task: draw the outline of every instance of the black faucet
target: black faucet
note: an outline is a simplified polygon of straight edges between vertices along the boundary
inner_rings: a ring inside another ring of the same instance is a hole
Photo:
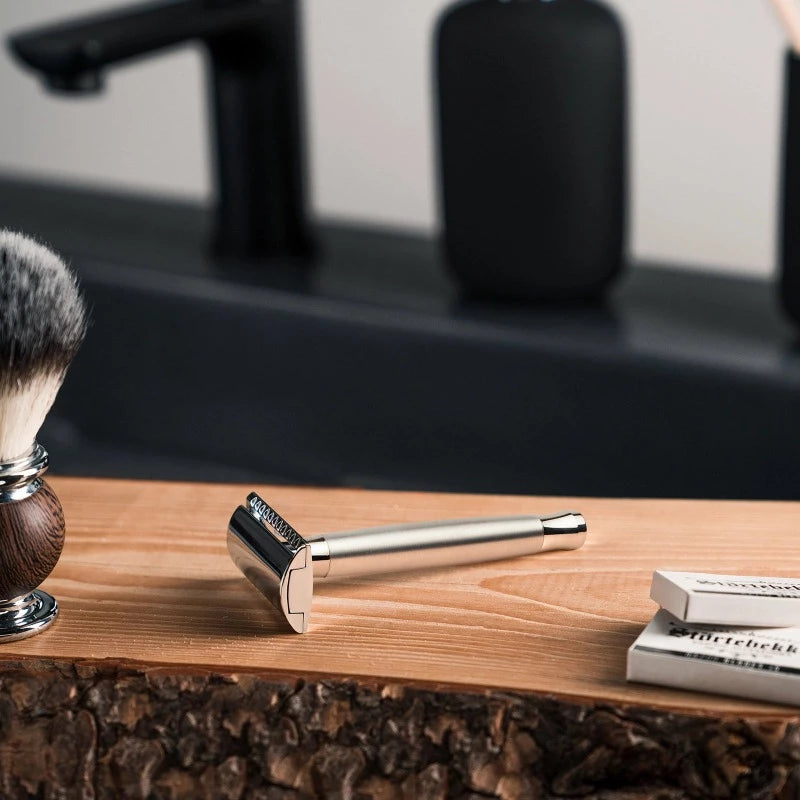
[[[60,92],[87,92],[101,90],[105,67],[191,40],[203,42],[209,57],[216,141],[217,218],[214,246],[221,255],[242,257],[305,256],[309,250],[305,194],[299,70],[299,37],[296,0],[169,0],[120,9],[11,35],[8,44],[21,61],[41,73],[46,88]]]

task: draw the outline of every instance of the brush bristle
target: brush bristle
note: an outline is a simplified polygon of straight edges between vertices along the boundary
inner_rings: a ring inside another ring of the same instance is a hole
[[[67,370],[86,334],[86,309],[74,275],[59,256],[43,245],[21,234],[2,229],[0,233],[0,461],[6,461],[24,454],[31,445],[53,402]]]

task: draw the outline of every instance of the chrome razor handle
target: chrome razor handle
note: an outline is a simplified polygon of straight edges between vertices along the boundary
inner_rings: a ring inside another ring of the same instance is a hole
[[[315,578],[339,578],[450,566],[498,560],[560,549],[578,549],[584,544],[587,527],[582,516],[572,511],[547,517],[525,516],[469,519],[407,524],[331,533],[308,539]]]
[[[585,541],[587,529],[584,518],[575,512],[546,516],[522,516],[470,519],[399,525],[333,533],[305,539],[256,493],[247,498],[247,506],[239,506],[231,518],[228,531],[228,548],[234,562],[256,588],[281,610],[292,628],[299,633],[307,630],[315,578],[341,578],[431,568],[497,560],[555,550],[580,548]]]

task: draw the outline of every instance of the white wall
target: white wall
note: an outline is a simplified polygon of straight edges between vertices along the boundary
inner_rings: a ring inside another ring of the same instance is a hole
[[[773,272],[783,37],[766,0],[612,0],[627,25],[630,53],[632,100],[632,250],[640,257],[760,274]],[[317,213],[429,229],[436,226],[429,66],[430,30],[444,0],[304,0],[313,203]],[[207,197],[209,188],[202,57],[187,49],[115,70],[109,77],[108,91],[96,97],[63,99],[48,95],[4,53],[0,56],[0,94],[5,108],[0,126],[0,170],[193,197]],[[116,0],[30,0],[1,3],[0,28],[5,32],[72,13],[123,4]]]

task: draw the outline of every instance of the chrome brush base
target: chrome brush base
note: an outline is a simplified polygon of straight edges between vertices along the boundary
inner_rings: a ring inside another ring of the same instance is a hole
[[[0,463],[0,503],[13,502],[22,500],[32,495],[42,487],[42,476],[49,466],[49,457],[47,452],[38,442],[34,442],[30,450],[18,459],[5,463]]]
[[[0,643],[22,639],[36,634],[48,628],[56,619],[59,609],[56,599],[40,589],[36,589],[29,594],[9,601],[0,602]]]

